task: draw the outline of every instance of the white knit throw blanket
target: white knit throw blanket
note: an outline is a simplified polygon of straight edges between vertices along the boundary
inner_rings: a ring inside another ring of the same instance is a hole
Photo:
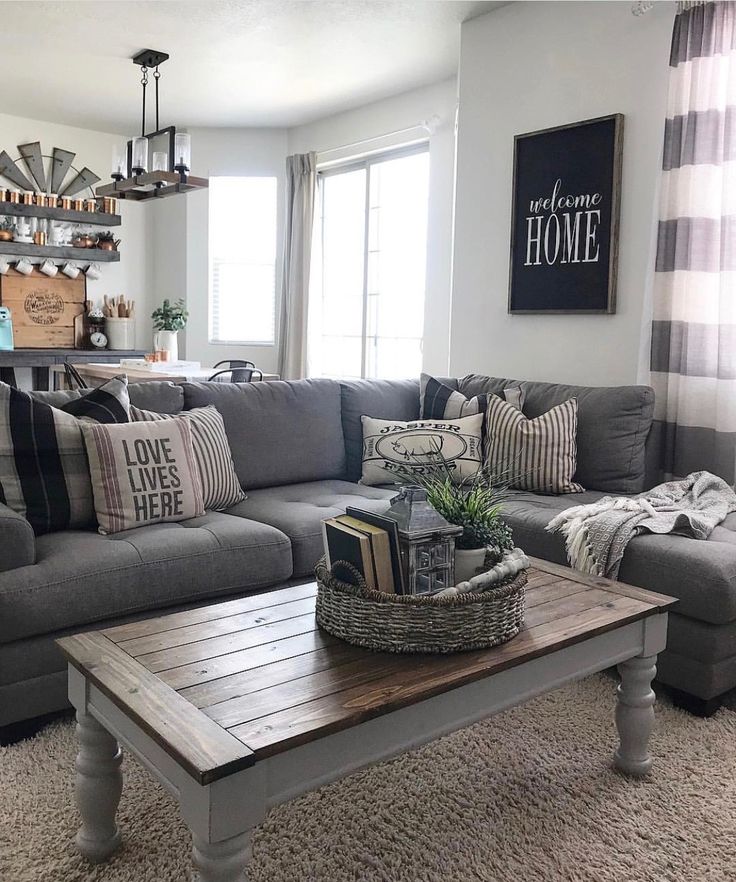
[[[567,553],[571,566],[585,573],[616,578],[626,547],[633,536],[645,531],[658,534],[675,533],[698,539],[707,539],[714,528],[731,512],[736,510],[736,492],[719,477],[703,471],[690,474],[683,480],[664,483],[635,497],[605,497],[595,503],[568,508],[551,520],[545,529],[550,532],[561,532],[565,537]]]

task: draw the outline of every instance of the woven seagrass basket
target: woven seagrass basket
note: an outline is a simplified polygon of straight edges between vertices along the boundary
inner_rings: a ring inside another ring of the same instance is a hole
[[[331,634],[350,643],[373,650],[400,653],[447,653],[491,647],[508,641],[519,633],[524,621],[526,575],[523,571],[510,580],[482,593],[468,593],[438,598],[433,596],[388,594],[368,588],[361,576],[349,563],[337,561],[330,573],[323,558],[314,569],[318,584],[316,615],[318,624]],[[342,571],[351,574],[358,584],[341,581],[335,574]]]

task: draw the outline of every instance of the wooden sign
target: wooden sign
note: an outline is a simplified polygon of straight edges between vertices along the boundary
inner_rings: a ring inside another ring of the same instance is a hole
[[[515,141],[509,294],[509,313],[615,313],[615,300],[623,135],[623,114],[613,115],[517,136]]]
[[[50,278],[34,269],[33,274],[26,276],[12,269],[5,275],[0,275],[0,304],[11,309],[14,333],[15,348],[76,348],[75,323],[79,325],[78,317],[85,312],[86,280],[84,274],[73,280],[59,273],[56,277]]]

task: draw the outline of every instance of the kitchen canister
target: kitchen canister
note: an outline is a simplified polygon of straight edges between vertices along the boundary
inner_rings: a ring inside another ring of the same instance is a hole
[[[110,317],[105,320],[105,333],[108,339],[108,348],[114,350],[131,350],[135,349],[135,318],[114,318]]]

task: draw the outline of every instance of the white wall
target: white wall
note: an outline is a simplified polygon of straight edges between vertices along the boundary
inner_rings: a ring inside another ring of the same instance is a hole
[[[120,239],[121,262],[102,264],[102,276],[100,280],[88,282],[88,298],[100,303],[104,295],[116,296],[120,294],[136,301],[137,330],[137,346],[147,348],[150,341],[150,320],[151,304],[148,244],[149,228],[149,215],[147,206],[121,202],[122,226],[113,230]],[[124,140],[122,136],[76,128],[35,120],[0,114],[0,149],[5,149],[14,160],[18,156],[17,145],[39,140],[44,153],[50,154],[54,146],[77,153],[74,164],[77,169],[87,166],[106,183],[109,179],[113,143]]]
[[[462,26],[451,352],[451,374],[474,372],[510,377],[604,385],[636,382],[645,288],[653,260],[652,239],[664,125],[669,46],[675,9],[672,2],[657,3],[645,16],[633,17],[630,2],[527,2],[508,5]],[[624,156],[617,313],[611,316],[507,315],[507,304],[513,144],[514,135],[616,112],[625,114]]]
[[[315,152],[319,154],[380,137],[380,147],[396,146],[407,139],[399,130],[415,127],[435,116],[440,118],[429,140],[430,152],[430,169],[427,276],[423,365],[425,370],[444,375],[448,370],[451,269],[452,213],[454,174],[454,134],[456,99],[456,82],[454,78],[434,85],[409,92],[289,130],[288,145],[289,153]],[[345,156],[364,152],[359,145],[342,151]],[[369,146],[374,150],[379,144],[374,143]]]

